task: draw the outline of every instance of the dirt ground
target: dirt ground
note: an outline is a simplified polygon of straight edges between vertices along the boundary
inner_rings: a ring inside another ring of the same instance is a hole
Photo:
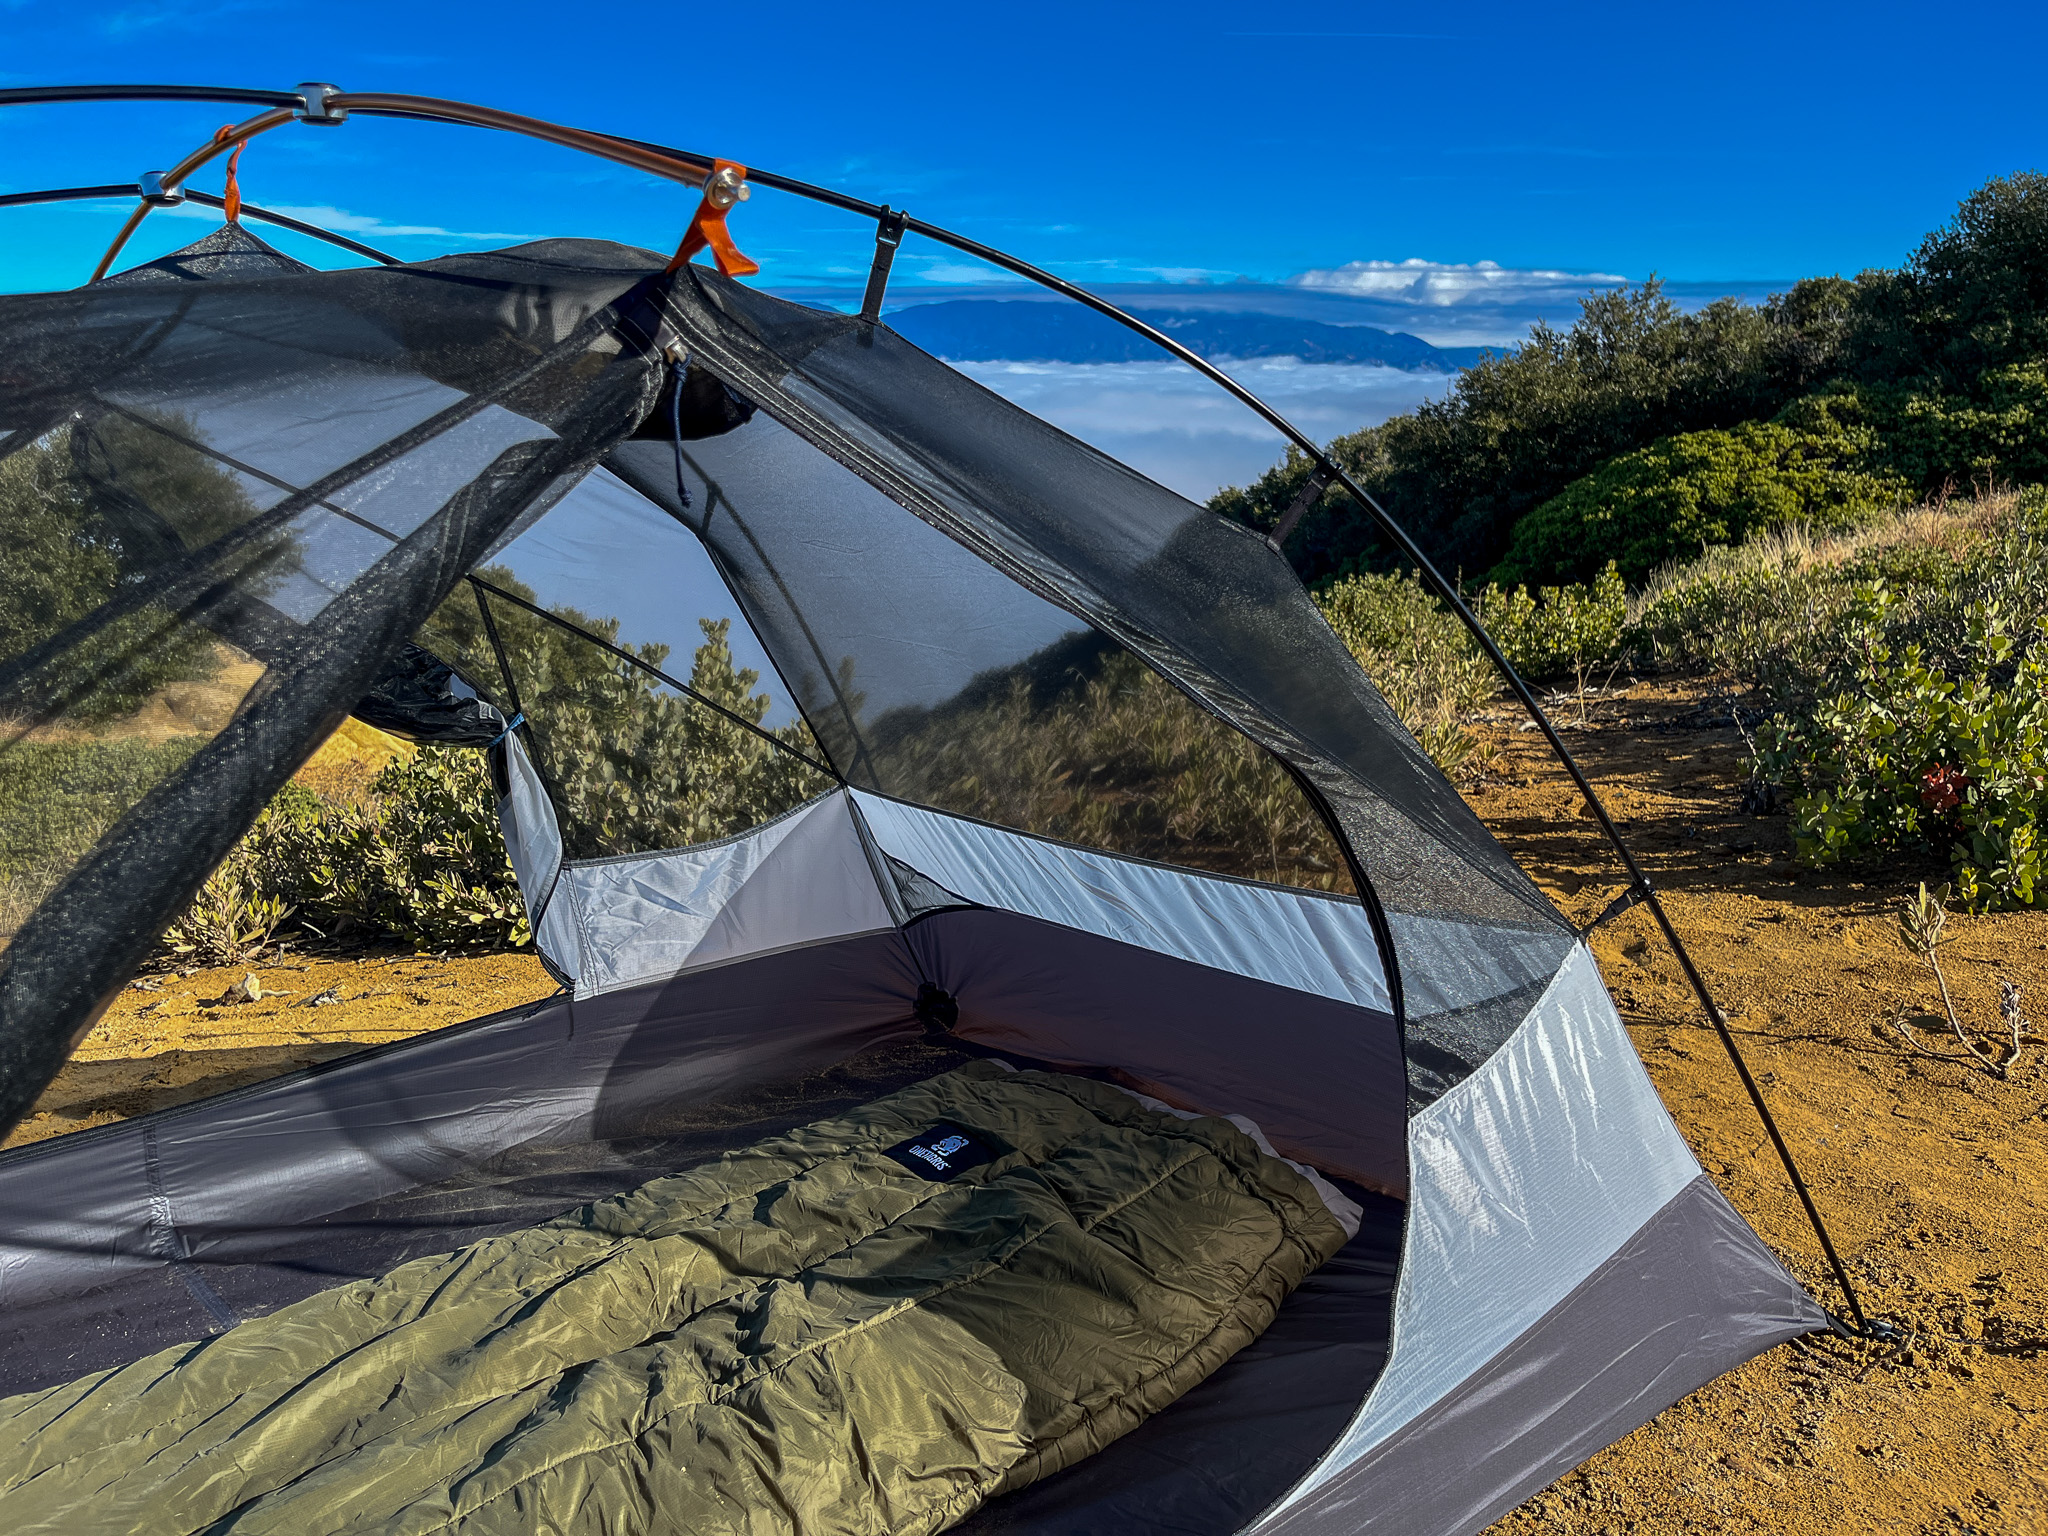
[[[1941,1052],[1934,977],[1896,941],[1896,912],[1913,881],[1868,882],[1795,869],[1783,820],[1739,810],[1740,739],[1723,706],[1699,706],[1677,689],[1640,686],[1596,702],[1568,738],[1631,839],[1724,1007],[1799,1157],[1869,1310],[1897,1322],[1906,1336],[1897,1348],[1815,1339],[1782,1347],[1701,1390],[1501,1521],[1496,1533],[1982,1533],[2048,1533],[2048,1256],[2048,1047],[2030,1045],[2009,1080],[1913,1053],[1889,1022],[1902,1005],[1924,1050]],[[397,951],[338,959],[310,954],[255,968],[265,995],[254,1002],[220,1002],[242,970],[146,977],[124,993],[10,1144],[95,1125],[529,1000],[554,990],[536,961],[523,956],[435,957]],[[1736,1206],[1829,1307],[1842,1303],[1754,1113],[1646,912],[1638,906],[1596,932],[1593,945],[1650,1071],[1681,1129]],[[1540,742],[1501,709],[1486,727],[1494,769],[1471,802],[1570,916],[1590,921],[1623,885],[1595,827]],[[2020,984],[2029,1016],[2048,1026],[2048,914],[1952,918],[1945,966],[1964,1020],[1993,1029],[2001,977]],[[337,788],[371,772],[384,745],[367,740],[326,748],[307,770]]]
[[[1797,870],[1790,859],[1786,820],[1739,811],[1741,740],[1722,707],[1698,708],[1669,689],[1639,687],[1589,710],[1592,729],[1565,733],[1646,868],[1722,1005],[1802,1166],[1868,1310],[1902,1326],[1904,1345],[1892,1350],[1822,1338],[1781,1347],[1694,1394],[1497,1524],[1496,1533],[1996,1533],[2048,1533],[2048,1256],[2048,1049],[2030,1045],[2009,1080],[1912,1053],[1890,1023],[1901,1004],[1926,1049],[1941,1050],[1935,978],[1896,939],[1896,915],[1914,881],[1873,882]],[[1733,1202],[1831,1311],[1843,1304],[1755,1113],[1647,912],[1638,906],[1597,931],[1592,943],[1637,1045],[1680,1129]],[[1571,917],[1590,922],[1623,887],[1598,831],[1535,733],[1514,730],[1504,709],[1491,733],[1507,781],[1470,791],[1473,805]],[[1964,1023],[1997,1028],[1999,978],[2017,982],[2036,1029],[2048,1029],[2048,913],[1951,918],[1944,966]]]
[[[107,1123],[279,1075],[381,1043],[512,1007],[552,994],[557,986],[531,955],[437,956],[392,949],[340,956],[287,952],[255,966],[185,970],[141,976],[123,991],[32,1111],[2,1145],[9,1147]],[[255,1001],[230,1000],[228,991],[253,972],[262,992]]]

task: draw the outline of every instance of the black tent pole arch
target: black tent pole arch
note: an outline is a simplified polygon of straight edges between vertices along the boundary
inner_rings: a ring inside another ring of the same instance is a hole
[[[260,207],[245,200],[240,204],[240,217],[274,225],[336,246],[386,265],[401,265],[401,259],[346,236],[300,219]],[[64,201],[128,198],[139,196],[136,184],[118,184],[0,195],[0,207],[21,206]],[[226,200],[218,195],[183,187],[181,200],[216,209],[224,209]]]
[[[1328,453],[1266,402],[1206,359],[1116,305],[1023,260],[940,226],[835,190],[749,167],[747,181],[877,221],[878,245],[862,318],[878,314],[889,265],[902,234],[913,233],[967,254],[1088,307],[1132,331],[1201,374],[1263,419],[1312,462],[1312,483],[1340,486],[1365,509],[1376,527],[1465,626],[1538,727],[1591,811],[1629,877],[1626,896],[1646,903],[1721,1042],[1792,1184],[1860,1334],[1869,1336],[1888,1332],[1868,1318],[1814,1199],[1714,996],[1657,894],[1595,790],[1532,691],[1461,596],[1396,520]],[[139,205],[101,263],[103,272],[152,205],[174,200],[185,176],[245,139],[294,119],[318,125],[336,125],[352,115],[433,121],[510,131],[591,154],[685,185],[701,187],[715,168],[715,157],[445,99],[400,94],[344,92],[326,84],[307,84],[287,92],[177,85],[88,85],[0,89],[0,106],[128,100],[238,102],[267,108],[187,157],[146,196],[140,186],[80,188],[0,197],[0,206],[95,196],[138,195]],[[391,258],[316,228],[271,216],[272,221],[387,262]],[[217,199],[184,193],[211,206]]]

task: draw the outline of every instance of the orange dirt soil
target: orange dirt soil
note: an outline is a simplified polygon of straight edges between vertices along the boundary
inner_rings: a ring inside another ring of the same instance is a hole
[[[1723,707],[1700,709],[1678,689],[1640,686],[1601,698],[1567,737],[1636,848],[1724,1007],[1803,1166],[1868,1308],[1906,1331],[1898,1348],[1816,1338],[1781,1347],[1691,1396],[1499,1522],[1495,1535],[1700,1532],[2048,1534],[2048,1257],[2048,1047],[2029,1044],[2010,1080],[1910,1051],[1890,1022],[1900,1007],[1927,1051],[1943,1050],[1934,978],[1894,937],[1898,906],[1927,868],[1872,877],[1800,871],[1789,860],[1786,820],[1738,810],[1742,744]],[[304,957],[255,968],[263,987],[291,993],[242,1004],[214,1004],[243,969],[166,976],[124,992],[10,1144],[110,1121],[547,995],[554,987],[529,955],[437,958],[397,951],[342,959]],[[1724,1055],[1644,909],[1636,907],[1597,931],[1592,942],[1638,1047],[1680,1128],[1737,1207],[1831,1310],[1842,1306],[1782,1171]],[[1492,764],[1469,800],[1569,916],[1589,922],[1623,886],[1596,828],[1537,736],[1500,708],[1480,723]],[[2048,913],[1951,918],[1944,965],[1964,1022],[1996,1032],[1998,980],[2018,982],[2036,1029],[2048,1024]],[[330,743],[302,775],[324,789],[357,790],[386,749],[368,740]],[[302,1006],[331,986],[342,1003]]]

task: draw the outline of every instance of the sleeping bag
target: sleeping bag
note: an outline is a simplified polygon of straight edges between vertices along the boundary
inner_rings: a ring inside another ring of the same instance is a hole
[[[545,1223],[327,1291],[204,1340],[0,1404],[0,1506],[9,1533],[408,1533],[928,1533],[1103,1446],[1186,1392],[1265,1328],[1288,1292],[1346,1236],[1308,1180],[1223,1119],[1181,1119],[1095,1081],[979,1062]]]

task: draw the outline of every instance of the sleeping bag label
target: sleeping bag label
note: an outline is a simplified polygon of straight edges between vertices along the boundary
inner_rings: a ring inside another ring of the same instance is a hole
[[[947,1181],[960,1172],[992,1161],[998,1153],[978,1136],[948,1122],[940,1122],[918,1136],[887,1149],[885,1155],[928,1181]]]

